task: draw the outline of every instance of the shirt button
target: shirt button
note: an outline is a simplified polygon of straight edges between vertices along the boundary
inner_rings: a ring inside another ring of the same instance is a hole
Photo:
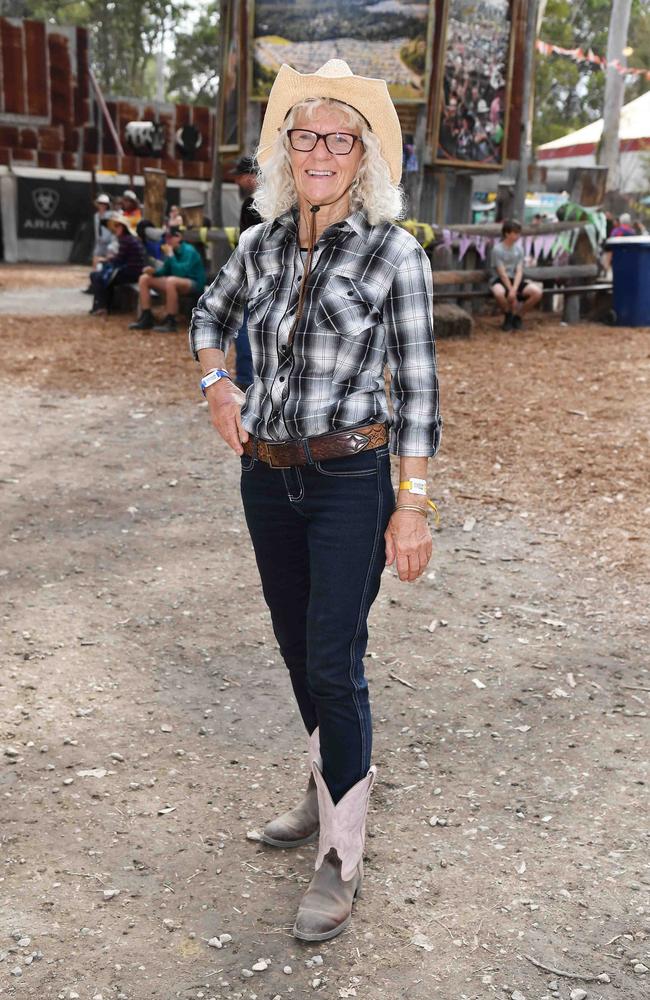
[[[284,376],[280,376],[279,379],[280,382],[284,382],[285,381],[285,377]]]

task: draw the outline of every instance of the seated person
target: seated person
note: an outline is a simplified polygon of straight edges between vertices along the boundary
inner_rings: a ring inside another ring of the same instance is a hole
[[[93,226],[94,240],[92,254],[92,270],[96,272],[107,258],[117,252],[117,240],[109,225],[111,214],[111,204],[109,196],[101,193],[95,200],[95,206],[96,210],[93,217]],[[89,284],[83,291],[87,294],[95,294],[91,280]]]
[[[142,220],[142,211],[136,194],[133,190],[127,189],[123,194],[121,198],[122,214],[128,219],[131,229],[135,231],[137,224]]]
[[[91,315],[107,314],[110,309],[114,289],[117,285],[135,283],[139,278],[146,261],[145,252],[142,242],[131,230],[128,218],[115,212],[111,217],[109,224],[117,239],[117,252],[106,260],[101,269],[92,273],[91,280],[94,297]]]
[[[634,236],[636,233],[632,223],[631,217],[629,213],[622,213],[611,231],[610,238],[614,238],[628,236]]]
[[[631,221],[631,217],[629,213],[622,213],[619,218],[612,219],[612,224],[608,229],[607,239],[638,235]],[[612,260],[613,252],[606,240],[604,251],[601,258],[601,267],[608,281],[612,279]]]
[[[502,330],[521,329],[523,316],[538,304],[542,297],[543,291],[541,286],[534,282],[525,280],[523,276],[524,262],[524,251],[519,241],[522,229],[521,223],[516,220],[505,220],[502,227],[502,240],[493,247],[492,254],[492,262],[495,272],[490,282],[491,291],[505,316]]]
[[[169,228],[182,227],[185,225],[184,217],[180,208],[176,205],[171,205],[167,219],[167,225]]]
[[[199,253],[191,244],[184,242],[180,228],[168,228],[162,248],[165,261],[155,269],[151,266],[145,267],[139,281],[140,313],[138,320],[130,325],[128,329],[145,330],[153,329],[158,332],[173,332],[177,330],[176,318],[179,294],[193,293],[198,297],[204,290],[206,278],[205,269]],[[167,313],[163,323],[156,325],[151,309],[151,288],[165,294]]]
[[[117,240],[109,225],[111,214],[111,204],[109,196],[105,194],[100,194],[95,201],[96,211],[94,218],[94,228],[95,242],[93,248],[93,269],[96,269],[98,264],[103,262],[109,256],[117,252]]]

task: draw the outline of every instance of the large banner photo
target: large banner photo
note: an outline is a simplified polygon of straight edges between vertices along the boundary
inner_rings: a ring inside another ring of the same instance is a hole
[[[427,43],[430,27],[430,12],[434,5],[425,0],[285,0],[258,0],[255,4],[253,51],[253,98],[265,100],[282,62],[302,73],[313,72],[329,59],[336,58],[346,60],[355,74],[386,80],[393,100],[397,102],[423,102],[427,96]]]
[[[508,102],[509,82],[511,22],[511,0],[448,0],[445,30],[442,45],[444,64],[438,119],[436,160],[440,163],[494,168],[502,164]]]

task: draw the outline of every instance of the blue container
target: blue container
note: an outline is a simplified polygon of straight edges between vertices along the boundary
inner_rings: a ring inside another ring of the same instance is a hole
[[[608,241],[607,247],[613,251],[613,297],[617,326],[650,326],[650,236],[628,236],[615,238]]]

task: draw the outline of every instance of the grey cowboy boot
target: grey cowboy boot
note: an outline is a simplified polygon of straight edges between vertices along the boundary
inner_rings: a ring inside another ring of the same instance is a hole
[[[305,795],[298,805],[267,824],[262,833],[262,841],[270,846],[288,848],[295,848],[312,841],[318,833],[319,820],[318,800],[314,775],[310,773],[309,781]],[[309,738],[310,772],[315,761],[320,763],[319,731],[317,727]]]
[[[349,925],[354,901],[360,895],[363,876],[363,853],[365,841],[365,826],[370,794],[375,779],[376,767],[371,767],[367,775],[350,789],[335,806],[318,764],[314,762],[313,771],[317,789],[320,820],[319,848],[315,866],[316,872],[300,904],[293,931],[295,937],[307,941],[324,941],[339,935]]]

